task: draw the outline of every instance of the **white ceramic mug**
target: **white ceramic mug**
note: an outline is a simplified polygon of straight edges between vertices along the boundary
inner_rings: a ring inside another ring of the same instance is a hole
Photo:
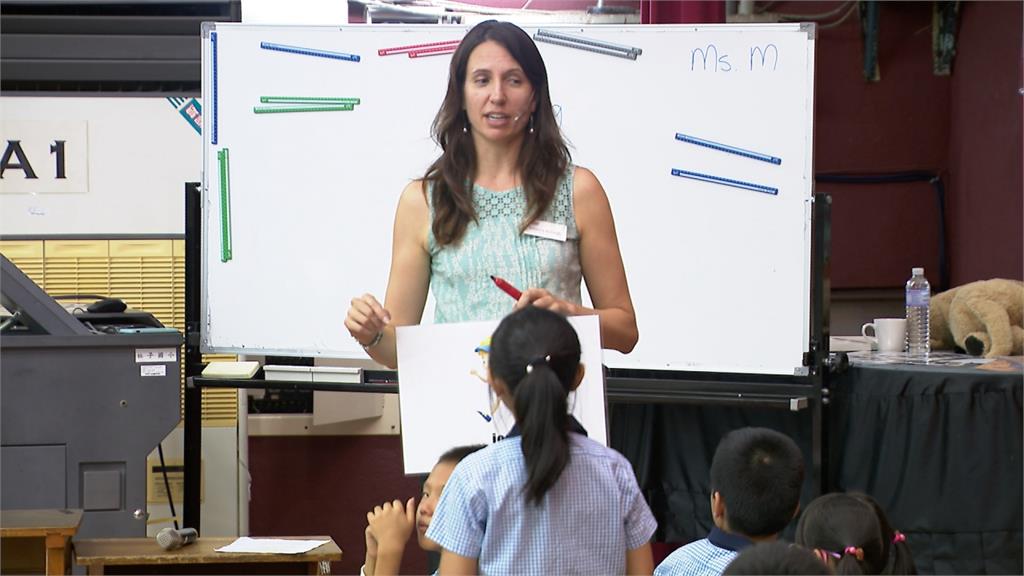
[[[878,318],[872,323],[867,323],[862,326],[862,335],[875,344],[880,352],[901,352],[905,350],[906,344],[906,318]],[[867,334],[870,327],[873,335]]]

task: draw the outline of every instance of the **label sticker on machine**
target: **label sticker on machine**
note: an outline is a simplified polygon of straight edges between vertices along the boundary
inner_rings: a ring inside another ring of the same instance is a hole
[[[156,376],[161,377],[166,376],[166,365],[144,365],[140,366],[140,373],[142,377]]]
[[[137,363],[152,362],[172,362],[177,360],[177,348],[149,348],[145,349],[135,349],[135,360]]]

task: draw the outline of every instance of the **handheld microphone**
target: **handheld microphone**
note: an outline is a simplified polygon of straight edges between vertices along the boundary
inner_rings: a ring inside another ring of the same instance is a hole
[[[198,537],[197,529],[191,528],[176,529],[168,527],[159,531],[156,537],[157,543],[165,550],[174,550],[195,542]]]

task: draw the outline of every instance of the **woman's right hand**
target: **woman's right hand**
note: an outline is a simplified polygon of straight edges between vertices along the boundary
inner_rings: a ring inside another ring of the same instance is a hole
[[[373,295],[368,293],[352,299],[345,321],[345,326],[353,337],[363,346],[370,346],[384,330],[391,320],[390,314],[377,300]]]

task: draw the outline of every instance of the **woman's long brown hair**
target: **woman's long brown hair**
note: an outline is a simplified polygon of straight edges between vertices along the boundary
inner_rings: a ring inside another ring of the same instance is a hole
[[[538,218],[550,206],[558,182],[570,163],[570,154],[561,134],[551,104],[546,67],[538,49],[527,33],[514,24],[490,20],[478,24],[467,33],[452,57],[447,93],[432,125],[432,135],[442,149],[442,153],[427,170],[423,179],[430,185],[434,215],[431,229],[439,246],[456,244],[462,239],[470,221],[478,218],[473,205],[472,188],[476,167],[476,157],[472,134],[463,130],[469,125],[464,109],[464,90],[469,56],[476,47],[485,41],[493,41],[504,47],[519,64],[532,85],[536,102],[536,110],[533,116],[533,132],[526,131],[518,159],[518,163],[527,200],[527,213],[521,225],[521,230]]]

